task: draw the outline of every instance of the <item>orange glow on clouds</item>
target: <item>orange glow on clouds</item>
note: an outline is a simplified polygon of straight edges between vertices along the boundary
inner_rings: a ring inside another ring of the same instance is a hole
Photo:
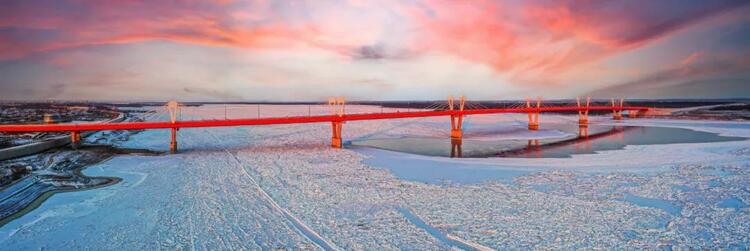
[[[747,20],[733,17],[748,12],[744,1],[716,1],[702,5],[677,1],[656,3],[565,1],[472,1],[430,0],[408,1],[389,0],[377,1],[360,0],[338,1],[240,1],[224,0],[220,1],[183,1],[178,3],[155,1],[10,1],[0,13],[0,61],[50,64],[59,66],[76,67],[65,55],[67,51],[93,50],[102,46],[121,46],[159,41],[199,47],[211,47],[237,50],[236,54],[256,59],[273,52],[291,52],[300,59],[318,60],[330,67],[360,69],[363,75],[383,73],[373,77],[387,86],[391,80],[405,86],[407,76],[413,75],[390,65],[409,65],[409,69],[438,68],[443,71],[450,70],[449,65],[476,64],[476,77],[491,85],[494,77],[496,83],[520,91],[531,86],[535,88],[573,86],[572,91],[588,91],[614,84],[595,80],[603,77],[617,78],[625,83],[633,72],[643,72],[637,64],[602,65],[639,50],[670,43],[670,38],[682,34],[690,34],[690,28],[710,20],[725,19],[734,21],[714,22],[723,25],[732,25]],[[717,53],[704,53],[707,48],[682,44],[674,44],[685,52],[676,52],[664,59],[687,66]],[[355,75],[322,69],[323,73],[339,75],[320,76],[321,72],[309,74],[322,79],[291,79],[287,76],[258,76],[270,82],[305,81],[314,82],[323,79],[349,79]],[[276,69],[293,69],[296,65],[283,61],[266,61]],[[427,66],[424,58],[440,57],[439,65]],[[374,66],[371,71],[361,65]]]

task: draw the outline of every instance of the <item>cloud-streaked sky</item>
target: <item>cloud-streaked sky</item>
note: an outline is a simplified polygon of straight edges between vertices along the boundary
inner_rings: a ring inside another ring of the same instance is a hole
[[[494,1],[416,0],[250,0],[178,1],[84,0],[14,1],[0,2],[0,99],[9,100],[192,100],[218,101],[263,100],[275,101],[322,100],[329,96],[345,96],[350,99],[369,100],[440,99],[446,96],[463,94],[472,99],[501,99],[540,96],[547,98],[565,98],[594,93],[595,97],[750,97],[750,1],[636,0],[611,1],[521,0]]]

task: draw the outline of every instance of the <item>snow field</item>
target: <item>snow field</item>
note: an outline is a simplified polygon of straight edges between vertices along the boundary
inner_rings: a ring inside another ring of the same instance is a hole
[[[87,169],[85,174],[123,177],[123,182],[106,188],[56,195],[29,214],[0,228],[0,243],[11,249],[277,249],[310,249],[447,250],[456,247],[409,221],[397,208],[406,208],[432,227],[465,242],[496,249],[663,248],[719,248],[746,247],[750,237],[750,208],[741,205],[750,202],[747,141],[699,144],[630,146],[625,149],[564,159],[454,159],[418,156],[381,151],[372,155],[350,150],[330,148],[330,124],[313,124],[248,127],[185,129],[179,131],[179,154],[152,157],[138,156],[121,156]],[[377,154],[393,154],[400,158],[430,161],[431,165],[460,166],[469,164],[494,169],[531,171],[507,183],[491,181],[474,184],[430,184],[401,180],[386,170],[367,166],[364,159],[382,157]],[[448,137],[449,118],[430,118],[351,122],[343,125],[344,140],[411,136]],[[519,137],[517,128],[525,126],[525,114],[471,116],[465,125],[466,135],[493,139]],[[686,121],[626,120],[625,124],[687,127],[734,136],[750,136],[750,126],[745,123],[713,124]],[[124,146],[160,150],[168,149],[169,131],[144,131],[132,137]],[[224,118],[223,105],[183,109],[183,118]],[[289,116],[307,113],[308,106],[262,106],[262,116]],[[542,114],[541,123],[575,123],[575,117]],[[379,112],[379,107],[347,106],[347,112]],[[309,107],[311,114],[329,114],[328,106]],[[525,136],[558,137],[559,133],[545,130]],[[241,111],[252,114],[254,105],[232,109],[235,116]],[[742,202],[736,207],[724,207],[731,198]],[[608,123],[606,117],[591,117],[597,123]],[[165,119],[161,114],[150,119]]]

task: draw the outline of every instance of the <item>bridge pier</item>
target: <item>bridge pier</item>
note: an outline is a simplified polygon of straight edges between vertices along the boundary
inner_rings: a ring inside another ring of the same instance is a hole
[[[532,107],[531,100],[527,98],[526,101],[526,107],[528,111],[529,109],[528,118],[528,129],[531,130],[538,130],[539,128],[539,115],[541,107],[541,99],[539,96],[536,103],[536,107]],[[536,108],[537,109],[532,109],[532,108]]]
[[[529,131],[530,130],[533,130],[534,131],[539,129],[539,125],[538,122],[530,122],[528,126]]]
[[[579,122],[579,127],[588,127],[588,118],[579,118],[578,124]]]
[[[71,144],[72,148],[76,149],[79,147],[81,139],[81,136],[80,131],[72,131],[71,134]]]
[[[462,126],[463,116],[461,115],[451,115],[451,131],[450,135],[451,139],[462,139]]]
[[[342,132],[343,122],[341,121],[334,121],[336,122],[332,122],[332,141],[331,146],[335,148],[342,148]]]
[[[169,112],[170,116],[170,120],[173,125],[177,123],[178,115],[180,112],[180,104],[176,101],[169,101],[166,105],[167,109]],[[173,154],[177,152],[177,135],[178,127],[175,126],[171,128],[171,132],[170,153],[172,153]]]
[[[337,121],[332,121],[332,137],[331,146],[334,148],[343,148],[342,133],[342,129],[344,121],[342,118],[345,113],[345,97],[338,97],[336,98],[329,98],[328,103],[332,110],[334,116],[336,116],[341,119]]]
[[[176,128],[171,128],[171,136],[170,149],[170,153],[174,153],[173,154],[177,152],[177,131],[180,129]]]

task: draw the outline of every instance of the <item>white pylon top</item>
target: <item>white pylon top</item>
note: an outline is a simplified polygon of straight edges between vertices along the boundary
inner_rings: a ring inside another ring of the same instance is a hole
[[[465,104],[465,95],[464,97],[463,95],[459,97],[459,110],[462,111],[464,110]],[[454,101],[455,101],[453,96],[449,96],[448,98],[448,102],[449,110],[454,110]]]
[[[345,98],[343,97],[332,97],[328,99],[328,103],[330,107],[331,105],[332,110],[332,114],[339,116],[343,116],[345,113]]]
[[[611,102],[613,107],[618,106],[614,97],[613,99],[612,97]],[[624,98],[620,98],[619,101],[619,107],[622,107],[624,102]]]
[[[585,110],[581,111],[580,108],[582,108],[581,103],[581,98],[579,97],[576,98],[577,106],[579,109],[579,114],[582,114],[587,115],[589,111],[590,103],[591,99],[590,96],[587,96],[586,99]]]
[[[175,101],[169,101],[166,106],[169,112],[171,121],[172,123],[176,123],[177,119],[177,115],[179,111],[179,103]]]
[[[527,97],[526,98],[526,104],[527,108],[532,108],[532,102],[531,98]],[[542,100],[541,96],[538,96],[536,102],[536,108],[540,108],[541,106],[541,100]]]

